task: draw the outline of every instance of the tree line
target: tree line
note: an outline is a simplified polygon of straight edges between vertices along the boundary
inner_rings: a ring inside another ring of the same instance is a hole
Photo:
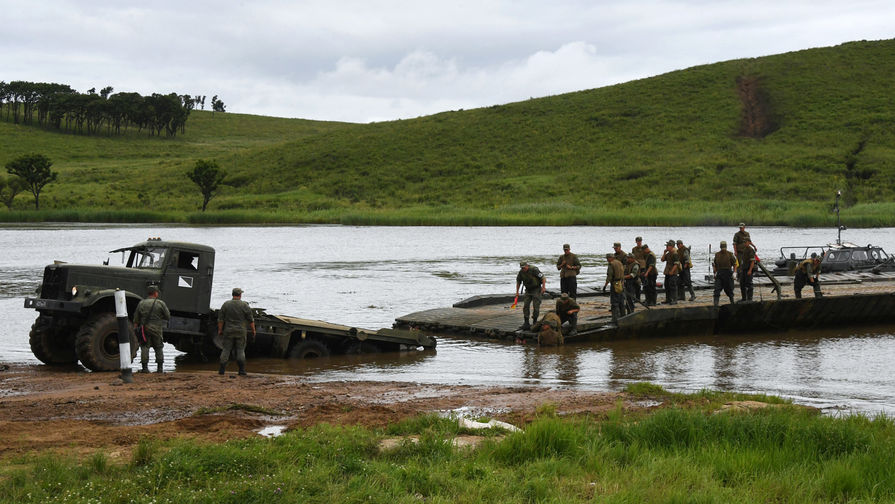
[[[191,111],[199,104],[204,110],[205,96],[178,95],[174,93],[143,96],[138,93],[114,93],[111,85],[97,92],[93,87],[85,93],[80,93],[65,84],[12,81],[8,83],[0,81],[0,116],[16,124],[37,125],[45,128],[91,135],[102,134],[121,134],[131,128],[136,128],[139,132],[148,131],[150,136],[174,136],[185,131],[185,125]],[[225,112],[225,104],[215,95],[212,99],[212,107],[214,112]]]

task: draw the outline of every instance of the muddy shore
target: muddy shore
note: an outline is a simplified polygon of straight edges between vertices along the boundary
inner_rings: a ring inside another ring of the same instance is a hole
[[[482,415],[520,425],[531,419],[539,406],[551,402],[563,414],[588,413],[603,414],[622,401],[627,409],[643,407],[627,400],[624,394],[535,387],[484,387],[457,385],[432,385],[396,382],[306,382],[297,377],[251,373],[245,378],[231,373],[221,376],[213,372],[178,372],[159,374],[134,374],[135,383],[123,384],[116,373],[93,373],[80,370],[59,370],[40,365],[0,364],[0,459],[28,452],[54,450],[88,454],[101,449],[111,456],[127,456],[141,438],[168,439],[178,437],[217,441],[258,436],[261,429],[274,424],[288,429],[323,423],[377,427],[429,412],[445,412],[462,408],[473,416]]]

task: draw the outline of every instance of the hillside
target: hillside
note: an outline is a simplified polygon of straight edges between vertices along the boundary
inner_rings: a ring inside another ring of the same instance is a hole
[[[418,224],[711,224],[747,220],[752,224],[828,225],[835,218],[829,210],[836,190],[842,188],[850,225],[895,225],[895,111],[890,77],[895,74],[895,40],[845,43],[841,46],[705,65],[614,86],[472,110],[446,112],[416,119],[367,124],[332,123],[194,111],[184,134],[170,140],[129,134],[122,138],[91,138],[50,132],[0,121],[0,163],[24,152],[41,152],[52,158],[61,177],[42,194],[42,208],[57,210],[50,218],[214,222],[328,222]],[[204,216],[197,213],[202,197],[184,174],[198,158],[214,159],[228,171],[228,184],[213,200]],[[29,194],[18,196],[16,213],[0,210],[0,219],[28,219]],[[752,120],[744,123],[744,109]]]

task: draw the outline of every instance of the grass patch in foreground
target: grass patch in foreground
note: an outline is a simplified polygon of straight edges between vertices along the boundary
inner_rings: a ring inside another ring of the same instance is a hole
[[[521,432],[484,442],[476,450],[453,448],[450,441],[459,432],[454,422],[430,416],[406,421],[381,431],[323,425],[289,432],[278,438],[234,441],[218,444],[189,441],[140,441],[129,462],[115,463],[99,452],[80,460],[50,456],[13,460],[17,468],[6,472],[0,484],[0,502],[205,502],[212,503],[281,502],[469,502],[519,503],[544,502],[889,502],[895,500],[895,424],[887,417],[826,418],[801,408],[785,405],[748,413],[713,413],[709,409],[669,407],[645,416],[617,412],[602,420],[590,417],[562,418],[545,412]],[[415,435],[420,439],[384,453],[377,450],[379,439],[394,434]],[[699,393],[689,397],[692,403],[703,403]]]

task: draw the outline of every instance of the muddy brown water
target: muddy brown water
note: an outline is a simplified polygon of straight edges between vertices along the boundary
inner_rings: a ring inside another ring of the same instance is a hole
[[[559,288],[555,261],[567,241],[584,263],[579,285],[601,286],[606,267],[603,256],[617,240],[629,251],[637,234],[656,251],[667,240],[680,238],[692,247],[695,278],[708,274],[709,244],[715,251],[720,240],[730,241],[737,228],[513,227],[509,228],[357,227],[335,226],[249,227],[51,225],[7,225],[0,228],[0,309],[4,322],[0,331],[0,362],[38,363],[28,348],[27,333],[37,313],[23,308],[23,300],[37,289],[45,265],[55,260],[93,264],[119,264],[120,256],[107,251],[153,237],[209,244],[217,249],[213,303],[222,304],[233,286],[243,287],[247,301],[270,312],[375,329],[390,326],[395,317],[415,311],[444,306],[477,294],[512,293],[520,259],[539,266],[548,277],[548,288]],[[658,338],[611,342],[578,342],[556,350],[440,335],[437,351],[336,357],[302,362],[266,359],[252,359],[249,370],[299,375],[309,380],[362,380],[454,384],[531,385],[613,391],[635,381],[650,381],[676,391],[696,391],[704,388],[779,395],[832,412],[845,411],[895,414],[895,376],[890,369],[895,356],[895,327],[866,326],[700,338]],[[763,258],[775,258],[781,245],[819,245],[835,240],[835,233],[827,229],[748,228]],[[895,253],[895,229],[847,230],[842,238],[859,243],[873,243]],[[169,370],[211,369],[214,365],[179,357],[165,363]],[[177,353],[167,345],[169,356]]]

